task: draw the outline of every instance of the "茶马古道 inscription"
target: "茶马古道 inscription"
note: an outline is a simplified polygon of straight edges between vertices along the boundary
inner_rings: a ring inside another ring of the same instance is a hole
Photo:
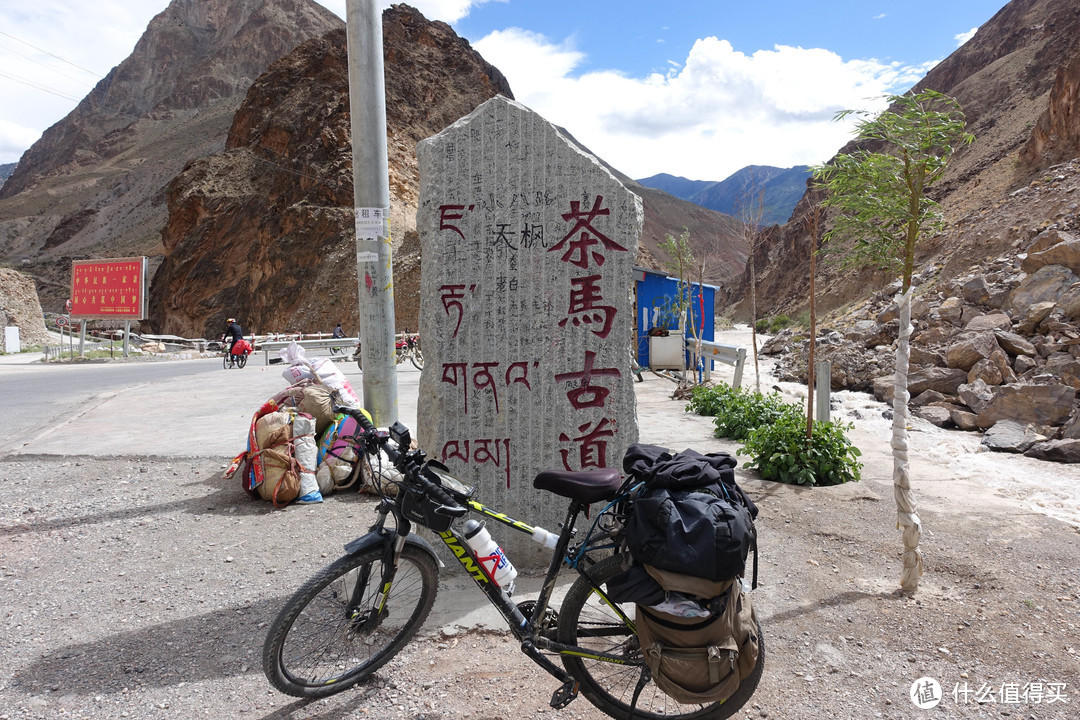
[[[633,315],[628,292],[643,219],[642,204],[594,157],[578,148],[551,124],[528,108],[499,96],[418,147],[422,189],[418,217],[423,259],[420,329],[426,362],[420,389],[418,437],[422,447],[466,481],[479,486],[479,501],[556,532],[566,504],[532,487],[534,474],[545,469],[586,470],[620,465],[625,450],[638,436],[629,354]],[[539,562],[538,547],[506,527],[496,532],[515,562]]]

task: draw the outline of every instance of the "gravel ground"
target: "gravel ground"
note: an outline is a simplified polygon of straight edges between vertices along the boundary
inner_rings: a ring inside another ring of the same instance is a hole
[[[506,634],[432,626],[366,685],[318,702],[297,701],[273,691],[261,673],[260,650],[268,623],[288,595],[316,569],[339,555],[342,543],[364,532],[373,514],[370,498],[349,493],[331,497],[322,505],[273,510],[220,479],[222,458],[110,458],[8,456],[0,459],[0,476],[10,501],[0,508],[0,718],[407,718],[446,719],[605,718],[582,697],[561,711],[547,707],[557,683],[522,656]],[[1012,500],[991,495],[934,496],[923,512],[927,573],[914,599],[893,594],[899,574],[899,542],[889,480],[870,471],[861,483],[812,491],[766,483],[743,474],[740,480],[760,506],[761,586],[753,594],[769,652],[763,682],[739,718],[1080,718],[1080,581],[1080,535],[1074,527],[1017,508]],[[910,686],[924,675],[939,681],[945,699],[932,711],[917,710],[909,698]]]

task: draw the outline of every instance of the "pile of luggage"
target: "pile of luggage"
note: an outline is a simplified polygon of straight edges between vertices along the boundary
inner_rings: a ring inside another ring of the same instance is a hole
[[[760,675],[759,655],[763,652],[749,590],[756,586],[757,560],[757,536],[754,521],[759,509],[734,480],[735,459],[726,453],[700,454],[692,450],[673,454],[660,447],[635,443],[624,458],[624,470],[640,483],[623,536],[633,564],[608,584],[608,596],[614,601],[636,603],[635,625],[641,649],[654,683],[669,696],[682,703],[714,703],[728,700],[751,674]],[[754,551],[753,582],[743,581],[749,552]]]
[[[371,489],[371,466],[357,454],[356,446],[362,436],[357,421],[346,413],[335,411],[344,408],[359,410],[370,419],[350,383],[329,358],[306,360],[302,346],[293,343],[280,353],[289,364],[282,374],[290,386],[268,400],[253,415],[249,428],[246,448],[234,458],[224,475],[227,480],[238,476],[245,491],[280,508],[292,503],[309,504],[321,502],[326,495],[345,488]]]

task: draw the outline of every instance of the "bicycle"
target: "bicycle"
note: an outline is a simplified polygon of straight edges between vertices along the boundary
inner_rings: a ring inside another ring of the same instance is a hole
[[[410,334],[406,331],[403,335],[395,340],[395,364],[400,364],[407,359],[419,370],[423,370],[423,357],[418,334]],[[361,350],[361,344],[358,340],[353,356],[359,369],[363,370]]]
[[[570,500],[561,532],[557,536],[471,500],[473,490],[454,479],[443,464],[427,460],[421,450],[408,450],[411,440],[408,428],[397,422],[387,431],[375,431],[359,411],[349,411],[365,431],[357,454],[365,458],[382,450],[400,476],[391,495],[381,472],[373,473],[380,494],[376,520],[367,534],[344,545],[347,554],[322,569],[293,594],[269,627],[263,650],[263,670],[272,685],[285,694],[316,699],[340,692],[363,681],[390,660],[419,630],[432,608],[438,589],[438,560],[430,544],[410,531],[414,522],[435,532],[507,623],[523,652],[560,683],[549,704],[562,709],[581,693],[600,710],[616,718],[720,720],[734,714],[752,695],[761,677],[765,655],[763,638],[755,670],[725,702],[708,705],[680,705],[652,684],[634,629],[633,608],[610,601],[603,588],[607,581],[624,570],[627,556],[614,550],[633,499],[634,479],[624,481],[616,469],[539,473],[533,486]],[[453,522],[472,512],[544,541],[554,552],[538,598],[516,604],[474,553]],[[557,612],[550,607],[551,594],[563,564],[579,573]],[[591,503],[607,501],[579,541],[574,541],[576,523]],[[547,657],[549,653],[560,656],[562,668]]]
[[[245,368],[248,357],[252,349],[251,345],[246,340],[240,339],[233,343],[231,348],[224,344],[222,356],[223,362],[223,369],[240,368]]]

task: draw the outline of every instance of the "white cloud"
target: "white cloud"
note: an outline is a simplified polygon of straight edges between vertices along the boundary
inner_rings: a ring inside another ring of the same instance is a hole
[[[585,56],[567,43],[556,43],[534,33],[515,29],[493,33],[473,44],[482,55],[505,73],[518,100],[567,130],[598,155],[633,178],[668,172],[693,179],[719,180],[750,163],[783,166],[818,163],[829,159],[850,137],[851,125],[832,122],[836,113],[844,108],[883,110],[883,95],[903,91],[923,76],[929,66],[916,68],[870,60],[845,60],[829,50],[779,46],[748,55],[735,50],[728,41],[712,37],[697,41],[680,67],[674,60],[668,72],[637,79],[612,70],[574,74]]]
[[[888,14],[883,12],[873,17],[874,20],[880,20],[886,18]]]
[[[977,27],[973,27],[968,31],[954,35],[954,38],[957,42],[957,47],[962,46],[976,34],[979,28]]]

